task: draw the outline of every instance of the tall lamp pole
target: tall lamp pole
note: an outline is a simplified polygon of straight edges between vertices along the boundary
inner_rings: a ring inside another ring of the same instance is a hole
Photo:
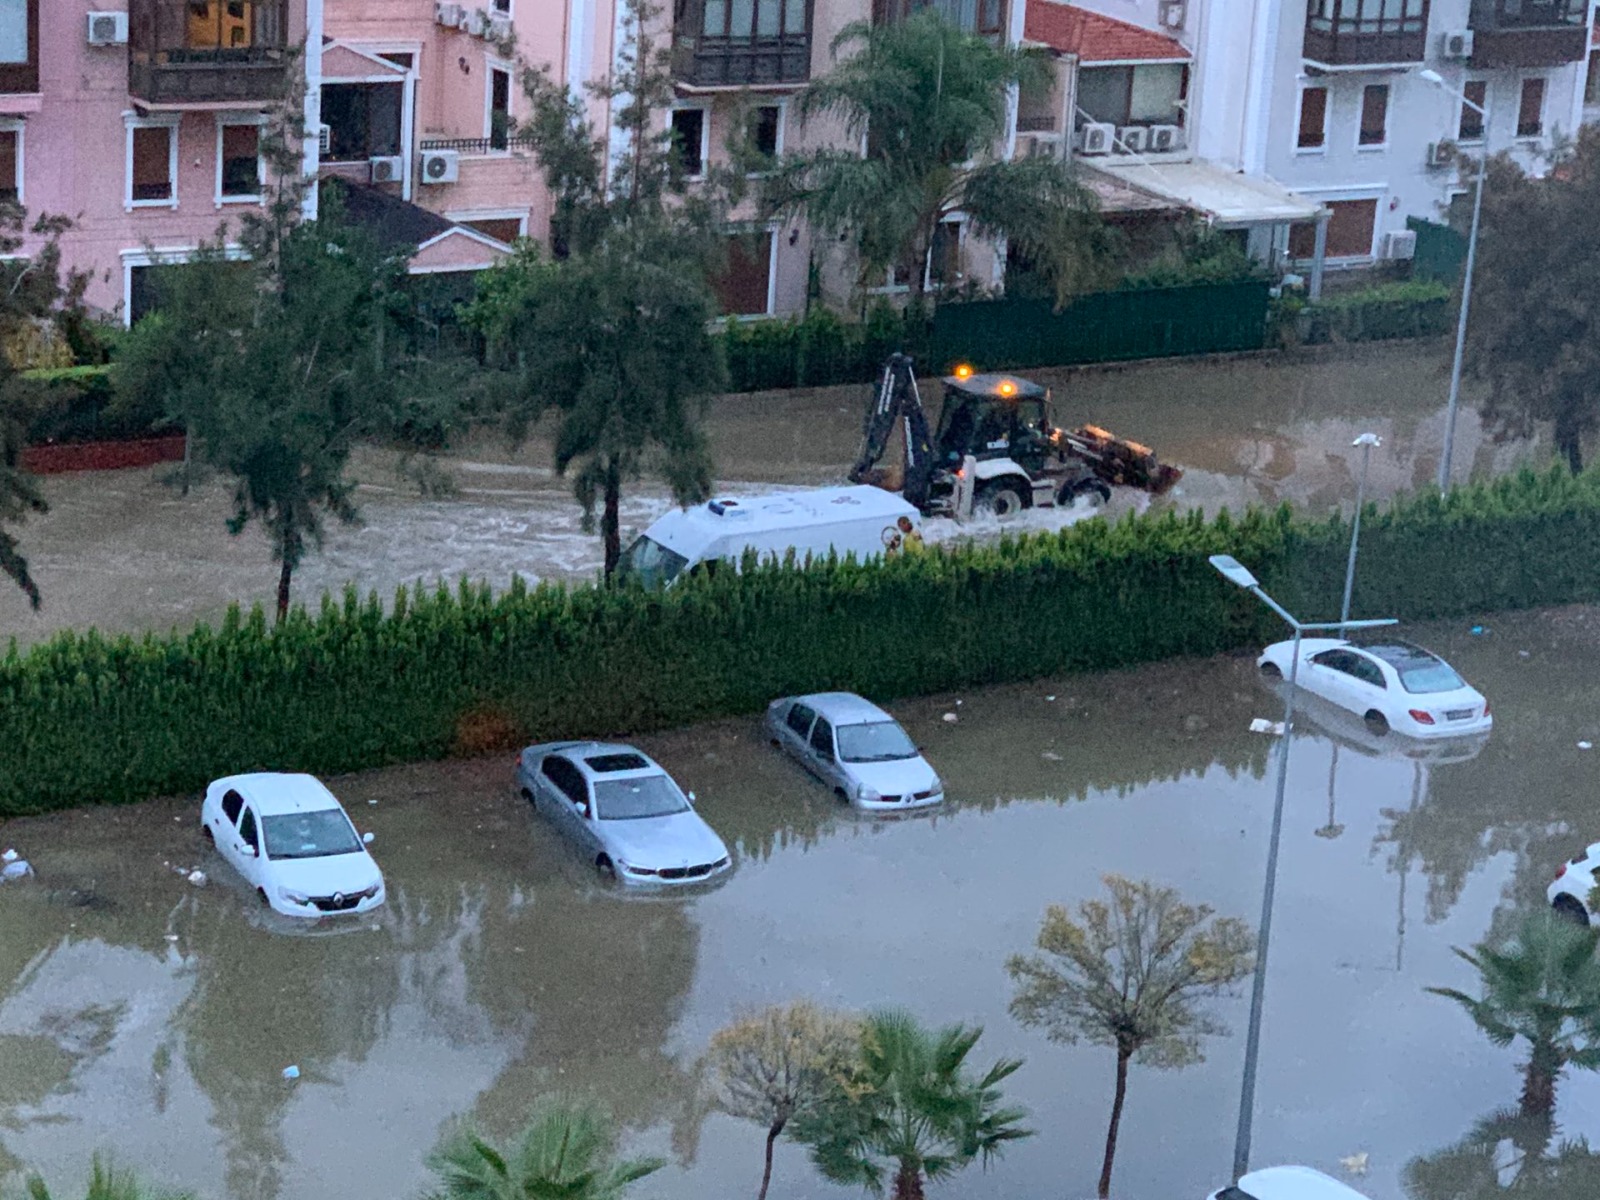
[[[1283,732],[1278,757],[1275,796],[1262,905],[1262,912],[1258,929],[1251,1002],[1232,1176],[1235,1187],[1248,1169],[1267,962],[1284,805],[1301,642],[1304,633],[1360,629],[1397,624],[1395,618],[1303,624],[1267,594],[1250,571],[1230,555],[1210,556],[1209,563],[1230,582],[1251,592],[1290,626],[1294,634],[1286,694]]]
[[[1474,198],[1463,277],[1461,302],[1459,311],[1449,393],[1443,450],[1438,475],[1438,485],[1442,496],[1448,491],[1450,477],[1466,336],[1487,160],[1487,153],[1479,158],[1474,189]],[[1486,107],[1475,102],[1447,83],[1436,70],[1426,69],[1419,73],[1419,78],[1441,89],[1478,114],[1488,126]]]
[[[1371,450],[1381,445],[1381,437],[1369,432],[1360,435],[1352,442],[1352,446],[1362,448],[1362,458],[1347,566],[1340,617],[1341,622],[1347,622],[1349,618],[1357,557],[1358,545]]]

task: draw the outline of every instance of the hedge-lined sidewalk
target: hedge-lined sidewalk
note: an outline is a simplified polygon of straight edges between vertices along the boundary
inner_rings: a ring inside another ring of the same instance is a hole
[[[1298,614],[1323,617],[1337,609],[1347,542],[1343,520],[1304,521],[1284,509],[1205,521],[1201,515],[1131,516],[1112,526],[1099,520],[989,546],[924,551],[879,564],[778,565],[687,582],[665,594],[554,585],[400,591],[390,611],[352,591],[270,629],[261,611],[231,612],[220,628],[136,639],[67,634],[0,662],[0,817],[195,790],[215,776],[248,769],[290,769],[332,774],[545,738],[623,735],[760,709],[775,695],[840,687],[882,699],[1228,650],[1280,636],[1271,614],[1208,568],[1208,554],[1234,553]],[[1404,500],[1365,519],[1356,613],[1416,620],[1600,599],[1600,470],[1573,477],[1557,469]]]

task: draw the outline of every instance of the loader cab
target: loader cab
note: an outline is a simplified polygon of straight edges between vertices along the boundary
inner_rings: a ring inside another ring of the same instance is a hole
[[[963,377],[951,376],[943,380],[945,391],[935,443],[937,465],[953,470],[967,454],[980,460],[1002,458],[1011,459],[1030,472],[1042,470],[1048,451],[1050,423],[1050,390],[1028,380],[1006,374],[982,374]]]

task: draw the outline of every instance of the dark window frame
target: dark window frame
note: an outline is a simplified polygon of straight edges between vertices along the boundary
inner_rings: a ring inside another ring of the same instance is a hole
[[[791,706],[785,718],[785,722],[789,729],[804,740],[809,741],[810,731],[817,717],[816,712],[808,706],[796,703]],[[795,718],[799,713],[804,713],[803,728],[796,725]]]
[[[221,801],[221,808],[230,825],[237,826],[241,814],[245,806],[245,802],[242,796],[235,790],[229,789],[224,795]],[[230,813],[230,803],[232,809]]]
[[[704,177],[709,153],[710,107],[703,105],[682,105],[672,108],[668,119],[674,150],[678,159],[678,165],[686,179],[699,179]],[[698,116],[698,135],[692,148],[686,134],[679,126],[680,114],[686,117],[691,114]]]
[[[1296,149],[1301,150],[1325,150],[1327,145],[1329,98],[1329,90],[1327,86],[1318,84],[1304,86],[1300,92],[1300,106],[1297,123]],[[1317,124],[1315,141],[1306,141],[1307,129],[1306,123],[1307,109],[1307,99],[1313,92],[1319,96],[1320,114]]]
[[[1391,91],[1390,85],[1383,83],[1364,84],[1361,96],[1357,143],[1359,149],[1371,150],[1386,147],[1388,143]],[[1378,121],[1376,126],[1368,124],[1373,106],[1368,99],[1374,96],[1382,97],[1379,102]]]
[[[1462,104],[1458,126],[1457,141],[1464,143],[1475,143],[1483,141],[1486,135],[1488,100],[1488,81],[1484,79],[1469,79],[1463,86],[1463,95],[1483,109],[1482,114],[1466,103]]]
[[[1516,136],[1520,138],[1541,138],[1544,134],[1544,110],[1548,94],[1547,77],[1540,75],[1523,78],[1519,89]],[[1530,89],[1535,97],[1531,122],[1529,116]]]
[[[562,795],[576,807],[587,807],[589,798],[587,783],[581,770],[570,760],[560,755],[545,756],[540,766],[540,773],[555,786]],[[573,786],[579,790],[579,795],[573,795]]]
[[[809,735],[808,742],[812,750],[832,760],[835,756],[833,729],[832,725],[826,718],[819,715]],[[825,734],[826,746],[818,744],[818,734]]]

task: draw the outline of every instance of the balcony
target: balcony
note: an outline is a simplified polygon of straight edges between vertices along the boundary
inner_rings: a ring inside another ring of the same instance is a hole
[[[259,106],[286,94],[289,55],[288,0],[129,0],[129,94],[138,102],[156,108]]]
[[[811,52],[811,0],[682,0],[675,5],[673,67],[677,81],[698,88],[783,87],[805,84],[810,78]]]
[[[1329,69],[1346,69],[1388,65],[1403,65],[1421,62],[1426,55],[1429,0],[1390,0],[1380,5],[1368,0],[1309,0],[1302,55],[1310,64]]]
[[[872,22],[876,25],[895,23],[923,8],[933,8],[966,33],[978,35],[997,40],[1001,38],[1006,24],[1006,5],[1004,0],[872,0]]]
[[[1588,54],[1588,0],[1472,0],[1470,20],[1474,45],[1470,62],[1473,68],[1542,68],[1583,61]]]

